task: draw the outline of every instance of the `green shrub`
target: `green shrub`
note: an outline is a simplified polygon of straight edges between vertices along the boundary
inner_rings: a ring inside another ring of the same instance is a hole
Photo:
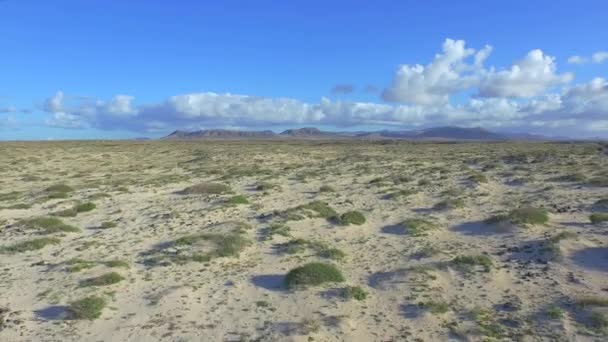
[[[580,297],[576,299],[575,300],[575,304],[584,308],[585,307],[591,306],[604,307],[608,307],[608,297],[592,296],[583,296],[585,297]]]
[[[279,187],[275,184],[270,183],[266,182],[262,182],[257,184],[256,189],[258,191],[266,191],[277,188]]]
[[[291,236],[290,231],[291,231],[290,227],[284,224],[274,223],[270,225],[270,226],[263,230],[264,239],[269,240],[273,239],[274,235],[279,235],[287,237]]]
[[[406,229],[408,234],[415,237],[426,236],[428,235],[429,231],[434,230],[438,228],[436,224],[429,220],[421,218],[410,218],[412,219],[407,219],[400,224]]]
[[[449,307],[448,303],[441,301],[430,301],[426,302],[419,302],[418,305],[419,308],[426,310],[434,314],[439,314],[446,313],[449,309]]]
[[[366,299],[369,293],[359,286],[348,286],[342,289],[342,297],[349,300],[351,299],[355,299],[359,301],[362,301]]]
[[[249,201],[245,196],[241,195],[237,195],[230,198],[226,201],[226,203],[234,205],[243,204],[249,204]]]
[[[55,217],[37,217],[39,218],[27,219],[20,221],[20,224],[30,229],[34,229],[44,234],[50,234],[60,232],[80,232],[79,228],[63,223],[61,220]]]
[[[97,277],[86,279],[81,281],[80,284],[81,287],[98,286],[106,286],[110,285],[115,284],[125,279],[119,274],[115,272],[110,272]]]
[[[73,188],[65,184],[56,184],[51,186],[45,189],[45,192],[50,193],[64,193],[73,192],[74,190]]]
[[[493,263],[490,257],[486,255],[476,255],[474,256],[458,256],[451,260],[451,264],[457,266],[465,271],[472,271],[475,266],[481,266],[484,272],[489,272],[493,265]]]
[[[335,189],[333,187],[326,185],[324,185],[319,188],[319,192],[335,192]]]
[[[564,313],[562,309],[560,307],[556,306],[552,306],[552,307],[548,309],[547,314],[548,317],[552,319],[560,319],[563,317]]]
[[[544,208],[526,207],[514,209],[507,214],[502,214],[496,215],[484,221],[488,224],[494,224],[507,223],[529,225],[541,224],[545,224],[549,219],[548,211]]]
[[[476,183],[487,183],[488,181],[487,177],[483,174],[481,173],[475,172],[468,177],[469,180]]]
[[[71,272],[78,272],[82,270],[91,268],[95,266],[97,264],[94,262],[85,260],[78,258],[74,258],[64,262],[67,266],[66,271]]]
[[[321,257],[334,260],[342,260],[346,255],[343,251],[337,248],[324,248],[320,250],[319,249],[318,253]]]
[[[37,238],[21,242],[15,243],[15,244],[0,248],[0,252],[7,253],[19,253],[28,251],[37,250],[41,249],[48,245],[52,245],[59,244],[60,240],[56,238]]]
[[[589,218],[591,223],[594,224],[596,224],[608,221],[608,213],[593,213],[595,214],[591,214]]]
[[[100,227],[104,229],[113,228],[117,226],[117,223],[112,221],[104,221],[106,222],[102,222]]]
[[[318,285],[329,282],[343,282],[345,279],[339,269],[332,265],[318,262],[313,262],[293,269],[287,273],[285,280],[286,285],[290,288],[297,287],[297,286]]]
[[[74,207],[75,211],[79,213],[84,212],[92,211],[93,210],[97,207],[96,206],[94,203],[90,202],[85,202],[87,203],[82,203],[77,205]]]
[[[111,268],[128,268],[130,267],[128,262],[121,260],[111,260],[103,262],[104,265]]]
[[[321,201],[314,201],[305,205],[299,206],[298,209],[302,209],[312,211],[317,214],[313,216],[328,219],[337,216],[337,212],[326,203]]]
[[[461,208],[465,206],[465,201],[461,198],[451,198],[441,201],[436,204],[435,203],[434,209],[441,210],[445,210],[456,209]]]
[[[181,193],[185,195],[200,194],[224,194],[232,192],[231,188],[227,185],[220,183],[202,183],[185,188]]]
[[[366,218],[365,217],[361,212],[357,211],[350,211],[345,213],[344,213],[339,217],[338,222],[340,225],[348,225],[352,224],[357,225],[361,225],[365,223],[366,222]]]
[[[106,305],[106,302],[104,298],[93,296],[88,297],[69,303],[68,307],[68,311],[70,312],[73,319],[83,319],[92,320],[100,317],[102,312]]]

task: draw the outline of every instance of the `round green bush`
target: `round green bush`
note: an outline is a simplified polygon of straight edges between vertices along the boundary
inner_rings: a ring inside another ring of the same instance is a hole
[[[341,215],[339,219],[341,225],[348,225],[352,224],[357,225],[361,225],[365,223],[366,219],[364,215],[360,212],[356,211],[350,211]]]
[[[312,262],[296,268],[288,272],[285,279],[286,285],[290,288],[304,285],[318,285],[329,282],[343,282],[345,279],[339,269],[330,264],[316,262]]]

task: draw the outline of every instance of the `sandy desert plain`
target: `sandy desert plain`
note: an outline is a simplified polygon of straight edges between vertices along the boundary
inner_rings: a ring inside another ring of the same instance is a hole
[[[217,142],[205,141],[109,141],[105,142],[6,142],[0,146],[0,341],[546,341],[607,341],[608,327],[608,145],[600,143],[460,143],[275,141]]]

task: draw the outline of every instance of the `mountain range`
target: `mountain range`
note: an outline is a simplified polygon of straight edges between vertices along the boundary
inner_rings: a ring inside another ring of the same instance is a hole
[[[173,140],[247,140],[251,139],[264,140],[281,140],[285,139],[308,140],[388,140],[392,139],[407,140],[456,141],[503,141],[514,140],[537,141],[572,140],[566,137],[550,137],[525,133],[499,133],[478,127],[469,128],[452,126],[439,127],[414,130],[393,131],[389,130],[373,131],[345,132],[322,131],[314,127],[309,127],[294,129],[288,129],[278,134],[270,130],[255,131],[239,130],[211,129],[192,131],[177,130],[160,139]]]

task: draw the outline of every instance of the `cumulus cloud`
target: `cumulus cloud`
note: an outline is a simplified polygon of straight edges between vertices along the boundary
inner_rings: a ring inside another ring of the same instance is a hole
[[[555,58],[547,55],[541,50],[533,50],[507,68],[484,67],[493,50],[489,45],[477,50],[466,46],[465,41],[446,39],[441,50],[428,65],[403,65],[399,67],[390,86],[380,94],[388,103],[345,101],[322,98],[316,102],[306,102],[291,98],[270,98],[239,94],[204,92],[174,95],[158,102],[138,104],[133,96],[122,94],[106,100],[69,96],[59,91],[44,102],[43,108],[48,114],[47,125],[76,129],[85,128],[130,130],[140,132],[165,132],[178,128],[241,127],[254,128],[294,125],[325,125],[339,127],[366,125],[394,126],[399,128],[452,125],[525,130],[532,128],[537,132],[548,134],[600,133],[608,135],[608,82],[601,77],[582,84],[571,85],[573,73],[558,73]],[[349,93],[355,88],[347,84],[335,86],[333,93]],[[460,96],[456,104],[451,101],[450,96],[459,93],[470,97]]]
[[[553,57],[545,55],[541,50],[536,49],[529,52],[525,58],[515,63],[508,69],[496,72],[492,71],[487,74],[482,81],[479,87],[479,95],[483,97],[500,97],[523,98],[540,95],[552,87],[565,84],[571,81],[574,77],[572,73],[557,74],[555,60]]]
[[[448,103],[450,94],[469,88],[477,83],[476,70],[481,68],[484,61],[489,55],[492,49],[489,45],[476,52],[473,48],[465,48],[465,41],[459,40],[446,39],[442,47],[443,53],[437,54],[432,62],[424,66],[419,64],[413,65],[400,65],[391,85],[383,91],[382,97],[386,101],[424,105],[443,104]],[[470,56],[474,56],[474,63],[466,63]]]
[[[601,51],[593,54],[591,59],[592,59],[594,63],[602,63],[608,60],[608,51]]]
[[[568,58],[568,63],[573,64],[585,64],[591,61],[592,62],[598,64],[605,63],[603,62],[608,61],[608,51],[599,51],[589,56],[591,57],[584,57],[576,55]]]
[[[62,104],[58,107],[62,111],[52,113],[47,121],[49,125],[71,128],[126,129],[143,132],[167,131],[174,128],[197,127],[261,127],[295,125],[329,125],[339,127],[362,125],[390,125],[402,127],[416,127],[445,125],[480,126],[491,128],[515,128],[528,127],[531,122],[538,128],[571,127],[601,131],[603,125],[594,123],[605,119],[608,112],[608,84],[605,79],[598,78],[588,83],[570,87],[561,93],[547,94],[526,100],[506,98],[472,98],[460,104],[445,103],[437,105],[396,105],[368,102],[334,101],[324,97],[317,103],[310,103],[288,98],[269,98],[235,94],[195,93],[172,96],[158,103],[134,105],[132,97],[117,96],[107,102],[101,101],[88,102],[70,106]]]

